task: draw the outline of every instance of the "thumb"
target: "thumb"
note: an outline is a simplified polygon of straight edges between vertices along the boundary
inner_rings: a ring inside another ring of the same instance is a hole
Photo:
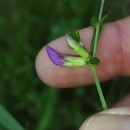
[[[130,107],[124,107],[120,108],[115,108],[104,111],[96,114],[92,116],[88,119],[81,125],[80,130],[130,130]]]

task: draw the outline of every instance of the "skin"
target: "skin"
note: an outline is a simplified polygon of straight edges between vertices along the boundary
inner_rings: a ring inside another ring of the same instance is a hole
[[[101,63],[96,67],[99,78],[100,81],[104,81],[108,80],[117,76],[130,76],[130,17],[129,17],[110,23],[104,25],[102,32],[99,39],[99,44],[97,50],[97,56],[100,59]],[[67,87],[84,86],[89,85],[94,83],[94,81],[90,70],[87,66],[83,67],[73,67],[75,68],[63,67],[55,66],[49,59],[44,47],[43,47],[38,54],[36,60],[36,70],[40,79],[47,84],[54,87],[58,87],[63,88]],[[121,101],[117,103],[114,107],[118,107],[121,106],[121,108],[118,108],[105,111],[94,115],[85,121],[85,123],[81,126],[80,130],[105,130],[126,130],[130,129],[130,95],[128,95]],[[49,43],[49,45],[59,52],[59,53],[66,54],[74,54],[66,45],[65,37],[61,37]],[[83,29],[79,30],[80,35],[86,49],[90,51],[90,45],[93,31],[91,27],[90,27]]]

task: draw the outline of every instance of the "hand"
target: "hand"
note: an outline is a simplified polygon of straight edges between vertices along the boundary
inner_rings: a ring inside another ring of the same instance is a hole
[[[130,17],[114,22],[110,23],[104,25],[99,41],[99,44],[97,50],[97,58],[98,56],[101,62],[97,67],[97,71],[100,81],[104,81],[121,75],[124,76],[129,76],[130,74]],[[36,69],[40,79],[51,86],[62,87],[68,87],[79,86],[88,85],[94,83],[93,78],[90,71],[88,67],[76,67],[72,68],[66,67],[60,67],[53,65],[53,64],[48,57],[44,48],[42,48],[38,55],[36,59]],[[129,130],[130,128],[130,107],[125,108],[121,107],[123,108],[118,108],[105,111],[101,113],[96,114],[89,118],[83,125],[80,130]],[[65,37],[63,37],[49,43],[51,47],[52,47],[60,53],[68,54],[72,54],[72,51],[66,46],[65,42]],[[92,34],[92,28],[90,27],[80,30],[80,35],[86,49],[90,51],[90,46]],[[116,105],[117,106],[129,106],[130,104],[130,95],[128,95],[125,99]]]

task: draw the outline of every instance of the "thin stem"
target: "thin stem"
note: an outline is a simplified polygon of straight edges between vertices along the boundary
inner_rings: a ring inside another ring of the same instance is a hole
[[[102,15],[104,6],[105,0],[102,0],[100,10],[99,14],[98,21],[102,18]]]
[[[95,36],[94,45],[93,56],[97,55],[96,54],[96,51],[99,37],[100,33],[100,24],[98,24],[95,29],[96,29]],[[100,21],[101,20],[103,11],[105,0],[102,0],[99,14],[98,21]]]
[[[107,105],[102,91],[98,78],[95,67],[91,67],[91,70],[95,81],[96,85],[99,95],[103,109],[106,110],[107,109]]]

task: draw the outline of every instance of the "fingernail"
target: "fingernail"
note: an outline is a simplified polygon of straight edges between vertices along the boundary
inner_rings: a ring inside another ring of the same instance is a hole
[[[80,130],[130,130],[130,107],[124,107],[122,108],[117,108],[109,109],[109,110],[98,113],[92,116],[88,119],[81,125]]]

